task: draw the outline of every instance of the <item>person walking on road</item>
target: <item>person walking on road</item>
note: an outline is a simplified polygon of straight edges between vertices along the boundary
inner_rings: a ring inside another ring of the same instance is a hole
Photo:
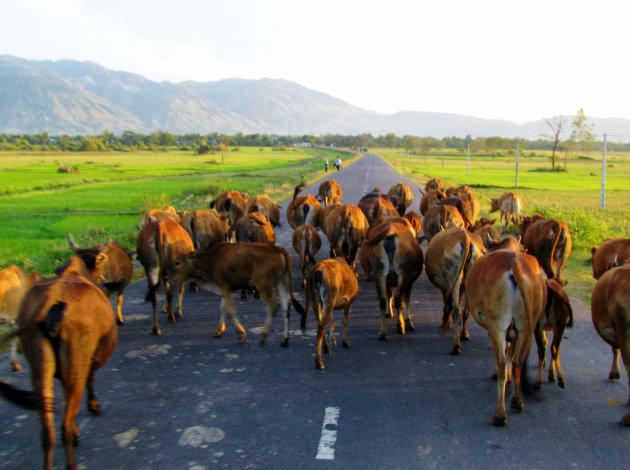
[[[326,158],[324,163],[325,167],[325,172],[328,172],[329,166],[329,162],[327,158]]]
[[[334,166],[338,172],[339,171],[340,171],[342,167],[342,162],[339,156],[335,159]]]

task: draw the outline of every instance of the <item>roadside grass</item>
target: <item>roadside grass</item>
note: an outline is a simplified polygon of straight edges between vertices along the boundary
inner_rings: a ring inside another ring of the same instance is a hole
[[[489,214],[490,200],[507,191],[517,191],[524,200],[523,215],[541,214],[547,217],[565,220],[571,229],[573,240],[573,250],[564,274],[569,281],[568,289],[570,294],[579,298],[589,305],[591,292],[595,284],[590,266],[591,248],[599,246],[606,238],[617,237],[630,238],[630,184],[630,155],[618,153],[607,156],[605,210],[600,210],[601,182],[601,155],[593,154],[585,157],[567,160],[567,171],[552,172],[549,156],[523,157],[519,159],[518,189],[515,189],[515,157],[493,157],[472,155],[468,167],[466,155],[438,155],[407,155],[399,151],[388,149],[372,149],[374,153],[381,155],[396,169],[407,176],[422,188],[427,180],[434,177],[442,179],[447,187],[465,184],[472,186],[479,198],[482,209],[481,215],[498,219],[498,213]]]
[[[241,148],[236,152],[226,152],[221,166],[221,155],[193,155],[189,153],[112,153],[62,154],[53,152],[36,154],[0,153],[0,188],[13,187],[10,191],[0,192],[0,216],[3,220],[0,229],[0,267],[16,264],[28,271],[37,271],[45,275],[53,273],[55,267],[65,262],[70,254],[65,235],[70,231],[81,246],[89,246],[106,241],[110,237],[131,249],[135,249],[135,240],[142,214],[150,208],[172,205],[179,210],[207,208],[210,201],[225,190],[234,189],[253,194],[266,192],[275,200],[279,201],[289,196],[301,180],[312,181],[323,176],[323,158],[333,159],[341,153],[349,165],[357,155],[324,149],[305,149],[282,151],[254,148]],[[81,172],[77,174],[59,174],[57,170],[60,160],[65,165],[79,165]],[[111,170],[113,164],[128,171],[125,177]],[[220,163],[206,164],[202,162],[216,159]]]

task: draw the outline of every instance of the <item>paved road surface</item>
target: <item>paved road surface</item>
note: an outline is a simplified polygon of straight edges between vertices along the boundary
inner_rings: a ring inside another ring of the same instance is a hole
[[[277,317],[269,343],[262,349],[257,340],[265,316],[263,303],[251,298],[237,303],[240,316],[250,334],[246,343],[240,346],[232,324],[222,339],[211,336],[218,319],[218,297],[207,292],[185,295],[185,318],[172,326],[162,319],[162,337],[151,336],[150,304],[144,304],[145,281],[128,288],[125,312],[127,323],[121,328],[118,350],[107,366],[97,373],[96,389],[105,414],[93,418],[83,409],[80,414],[81,443],[75,456],[83,469],[196,469],[224,468],[297,469],[355,469],[462,468],[569,469],[626,468],[630,443],[630,430],[618,425],[629,394],[625,374],[622,381],[608,382],[611,351],[594,333],[588,310],[575,301],[576,322],[562,343],[562,356],[568,383],[566,390],[546,382],[541,391],[527,397],[524,412],[508,412],[508,426],[496,429],[489,424],[495,406],[496,384],[490,377],[494,361],[485,331],[473,324],[471,341],[463,344],[462,356],[450,356],[451,336],[440,331],[442,298],[423,273],[414,286],[413,300],[416,328],[405,337],[398,336],[392,319],[388,341],[377,341],[379,315],[374,285],[362,281],[360,298],[354,305],[350,319],[351,349],[341,348],[341,341],[325,359],[326,371],[314,369],[315,325],[312,316],[305,335],[299,331],[299,319],[293,315],[289,348],[279,348],[282,320]],[[38,416],[0,401],[0,469],[38,468],[41,464]],[[384,191],[403,178],[377,156],[368,155],[340,172],[328,173],[343,185],[345,202],[357,203],[361,195],[379,185]],[[0,361],[0,377],[27,387],[28,374],[9,373],[7,354]],[[289,247],[291,229],[285,224],[278,232],[279,244]],[[64,458],[60,438],[55,456],[56,468],[63,468]],[[299,284],[294,270],[295,289],[303,298]],[[416,190],[413,208],[417,209],[420,195]],[[316,194],[318,183],[305,190]],[[62,409],[58,387],[58,410]]]

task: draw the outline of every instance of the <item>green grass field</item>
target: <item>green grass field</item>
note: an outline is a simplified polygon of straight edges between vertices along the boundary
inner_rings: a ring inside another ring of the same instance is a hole
[[[476,189],[482,208],[482,215],[488,216],[491,198],[499,197],[503,192],[516,190],[524,200],[523,214],[530,215],[536,213],[566,221],[569,225],[573,236],[573,250],[565,275],[569,280],[569,292],[588,302],[594,285],[590,265],[591,247],[598,247],[606,238],[617,237],[630,238],[630,161],[630,154],[607,154],[605,211],[600,209],[600,195],[602,166],[601,155],[591,154],[567,161],[567,171],[551,172],[551,163],[548,155],[519,157],[519,170],[518,189],[515,189],[515,156],[495,157],[472,155],[468,165],[466,156],[440,155],[408,155],[403,152],[389,149],[372,149],[371,151],[384,157],[399,171],[422,186],[425,181],[434,177],[442,179],[446,186],[469,185]],[[494,213],[492,218],[498,218],[498,213]],[[555,164],[563,164],[562,159]]]
[[[190,152],[143,153],[20,153],[0,152],[0,215],[3,220],[0,226],[0,268],[14,263],[27,270],[50,274],[56,266],[65,261],[70,253],[65,236],[71,231],[79,244],[84,246],[100,243],[111,237],[130,248],[134,248],[138,224],[144,210],[174,205],[178,210],[207,208],[210,200],[225,189],[236,189],[253,194],[266,192],[277,201],[287,197],[301,180],[314,180],[323,174],[323,157],[333,158],[340,153],[318,149],[291,149],[278,151],[267,148],[242,148],[222,154],[194,155]],[[78,168],[79,173],[58,173],[59,166]],[[344,160],[349,161],[351,155],[344,155]]]

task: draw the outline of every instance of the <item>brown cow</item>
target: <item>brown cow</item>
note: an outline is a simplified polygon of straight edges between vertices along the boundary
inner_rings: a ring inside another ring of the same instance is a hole
[[[363,196],[359,202],[358,206],[366,217],[370,226],[374,225],[375,221],[381,217],[388,216],[396,217],[400,215],[389,198],[376,190]]]
[[[490,213],[500,211],[500,220],[505,222],[505,230],[508,230],[510,219],[515,226],[520,219],[520,213],[522,209],[522,199],[516,192],[506,192],[497,199],[491,199],[491,204]]]
[[[570,255],[572,247],[572,236],[567,224],[562,221],[551,219],[547,219],[539,215],[535,215],[531,217],[523,217],[521,227],[522,243],[527,252],[537,258],[541,266],[549,278],[560,277]]]
[[[410,188],[408,184],[400,182],[391,187],[388,191],[387,195],[398,212],[400,216],[404,215],[408,207],[412,204],[413,200],[413,193]]]
[[[407,327],[413,330],[410,299],[413,282],[420,276],[423,266],[423,254],[419,244],[410,228],[405,224],[386,222],[371,228],[360,250],[360,263],[367,277],[375,281],[381,313],[381,325],[378,339],[384,340],[387,338],[386,317],[393,317],[395,308],[397,315],[398,332],[404,336]],[[395,288],[396,293],[392,295],[392,288]]]
[[[246,208],[246,213],[259,212],[266,216],[274,227],[280,227],[280,210],[281,206],[277,204],[266,194],[261,194],[248,198]]]
[[[287,220],[290,226],[295,229],[298,225],[306,224],[317,225],[318,213],[322,207],[319,201],[311,194],[304,196],[298,196],[299,192],[304,188],[304,184],[301,184],[295,187],[292,201],[289,204],[287,208]]]
[[[304,287],[306,286],[308,270],[316,264],[315,255],[321,248],[321,238],[318,233],[316,227],[310,224],[302,224],[295,228],[292,235],[292,244],[294,249],[299,256]]]
[[[167,261],[165,269],[169,277],[178,282],[194,282],[201,287],[221,296],[221,312],[219,325],[215,333],[216,338],[222,336],[226,329],[225,318],[226,314],[231,318],[239,334],[239,343],[246,341],[246,331],[237,316],[231,292],[240,289],[256,289],[267,306],[267,317],[261,337],[261,344],[264,344],[269,334],[272,321],[278,308],[282,309],[284,320],[284,333],[281,345],[287,347],[289,339],[289,311],[291,301],[299,314],[303,314],[304,310],[291,291],[291,260],[288,252],[283,248],[265,243],[221,243],[206,251],[199,251],[179,259],[172,258]]]
[[[623,260],[627,259],[630,255],[630,239],[624,238],[614,238],[605,241],[598,249],[594,247],[591,249],[592,257],[591,261],[592,267],[593,278],[598,279],[607,271]]]
[[[352,269],[356,271],[356,258],[357,252],[369,228],[367,219],[361,210],[356,206],[352,204],[345,204],[338,207],[329,214],[326,219],[323,231],[327,236],[330,246],[330,257],[342,257]]]
[[[322,201],[324,207],[326,207],[337,202],[340,202],[343,195],[343,190],[341,186],[337,181],[333,179],[329,179],[321,183],[318,189],[318,193],[320,201]]]
[[[66,468],[75,469],[74,448],[79,442],[79,429],[76,422],[84,390],[87,386],[89,411],[95,414],[100,413],[100,406],[94,394],[94,378],[96,370],[104,365],[113,354],[117,341],[117,330],[114,313],[109,301],[103,292],[89,280],[90,276],[81,260],[74,256],[60,276],[41,280],[31,288],[24,299],[17,319],[18,330],[2,339],[3,343],[14,337],[19,337],[31,370],[32,392],[21,391],[6,383],[0,383],[0,391],[10,400],[27,408],[39,410],[42,424],[42,445],[44,453],[44,468],[51,470],[55,445],[54,404],[54,377],[60,378],[65,398],[65,406],[62,429],[66,458]]]
[[[472,187],[465,185],[461,185],[455,188],[450,188],[446,190],[447,197],[457,196],[465,202],[466,210],[469,210],[468,217],[471,221],[473,225],[479,216],[481,209],[480,203]]]
[[[507,415],[505,405],[505,387],[512,372],[513,390],[511,405],[513,409],[520,410],[524,408],[523,395],[521,387],[521,369],[526,360],[530,350],[533,335],[546,304],[546,278],[537,261],[533,256],[512,250],[499,250],[483,256],[474,262],[465,280],[465,289],[468,309],[470,313],[480,326],[487,329],[496,361],[497,385],[498,394],[495,414],[492,418],[492,425],[506,425]]]
[[[315,361],[317,369],[324,369],[322,354],[322,344],[326,353],[330,353],[330,346],[328,341],[325,337],[327,327],[334,342],[334,333],[333,310],[344,309],[342,324],[343,332],[343,346],[347,348],[350,344],[347,331],[350,309],[359,292],[359,286],[357,278],[354,273],[343,259],[337,258],[331,258],[317,263],[309,272],[306,287],[306,303],[301,322],[301,329],[305,330],[309,305],[313,306],[318,327]]]
[[[466,229],[471,230],[474,225],[475,221],[473,211],[470,200],[465,196],[461,196],[458,195],[445,198],[438,201],[438,205],[448,205],[452,206],[456,208],[460,214],[463,221]]]
[[[440,179],[436,178],[431,178],[425,185],[425,192],[436,189],[442,192],[444,192],[445,187],[443,183]]]
[[[235,238],[237,242],[257,242],[276,243],[276,235],[273,226],[267,217],[261,213],[253,212],[242,216],[237,222],[235,229]]]
[[[175,260],[189,256],[194,250],[193,242],[190,236],[183,227],[172,219],[163,219],[165,220],[152,222],[144,226],[137,237],[137,257],[144,268],[148,284],[148,291],[144,300],[152,302],[153,321],[152,334],[161,335],[157,313],[157,290],[161,282],[164,287],[166,302],[165,309],[171,322],[176,321],[172,303],[173,297],[173,280],[169,279],[165,274],[164,268],[167,263],[173,264]],[[175,312],[178,316],[182,317],[182,308],[184,289],[184,284],[180,282],[178,290],[178,300]]]
[[[147,211],[143,218],[141,223],[141,227],[152,221],[162,220],[165,218],[172,218],[179,221],[179,215],[174,207],[168,205],[164,210],[158,209],[152,209]]]
[[[0,270],[0,323],[7,323],[14,325],[19,312],[20,306],[27,292],[41,277],[38,273],[25,274],[23,270],[14,264],[4,269]],[[16,338],[11,343],[11,365],[13,371],[21,371],[22,368],[18,360],[17,353],[18,346]]]
[[[317,212],[316,223],[313,223],[313,225],[320,228],[324,231],[325,221],[329,214],[338,207],[344,205],[338,202],[333,205],[329,205],[328,207],[320,207]]]
[[[210,203],[210,208],[214,208],[219,212],[227,212],[229,219],[229,239],[234,239],[234,229],[239,218],[245,214],[248,196],[247,194],[241,194],[239,191],[233,190],[222,193],[216,199]]]
[[[628,325],[630,325],[630,263],[622,266],[612,268],[601,275],[594,288],[591,299],[591,310],[594,327],[601,338],[612,347],[613,359],[609,374],[609,380],[620,379],[619,356],[620,352],[630,382],[630,329]],[[624,425],[630,426],[630,411],[621,418]],[[627,403],[630,404],[630,396]]]
[[[446,198],[446,194],[442,191],[435,189],[431,189],[425,193],[422,197],[419,208],[421,214],[425,215],[429,209],[437,205],[440,200]]]
[[[454,341],[451,353],[458,355],[461,351],[461,340],[468,340],[469,336],[467,323],[468,317],[465,311],[461,308],[464,291],[464,281],[474,261],[484,255],[485,249],[480,239],[460,227],[452,227],[436,234],[429,242],[425,255],[425,271],[430,281],[442,292],[444,303],[442,329],[448,329],[452,317],[454,324]]]
[[[116,293],[116,318],[119,325],[125,324],[122,309],[124,299],[124,290],[131,282],[133,275],[132,253],[119,245],[116,241],[108,240],[108,242],[97,245],[91,248],[81,248],[77,246],[71,234],[67,233],[67,237],[72,250],[85,264],[91,275],[90,281],[102,288],[109,298]]]
[[[490,219],[483,217],[477,220],[473,226],[470,230],[475,234],[485,241],[487,234],[490,239],[494,241],[500,240],[501,236],[499,232],[493,226],[497,219]]]
[[[450,227],[456,227],[465,228],[465,223],[460,213],[455,206],[448,205],[439,205],[431,208],[424,216],[422,225],[424,232],[424,238],[428,241],[439,232]]]
[[[404,214],[403,218],[407,219],[410,223],[413,229],[415,230],[417,239],[419,237],[422,230],[422,221],[419,216],[416,212],[412,210]]]
[[[229,214],[225,212],[219,212],[215,209],[209,210],[196,210],[192,212],[186,212],[181,217],[180,222],[192,238],[195,249],[205,250],[217,243],[226,241],[229,230]]]

